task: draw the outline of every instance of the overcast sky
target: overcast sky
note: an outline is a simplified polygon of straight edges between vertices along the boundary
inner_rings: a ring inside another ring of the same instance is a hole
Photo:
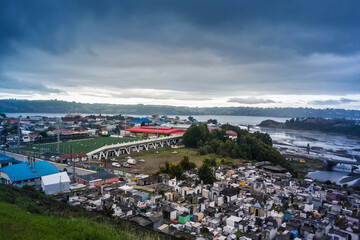
[[[195,0],[187,1],[176,0],[82,1],[35,1],[12,1],[0,0],[0,98],[41,99],[56,99],[70,101],[127,104],[161,104],[183,106],[227,106],[344,108],[360,110],[360,1],[319,0],[315,1],[291,1],[287,0],[269,1],[230,1]]]

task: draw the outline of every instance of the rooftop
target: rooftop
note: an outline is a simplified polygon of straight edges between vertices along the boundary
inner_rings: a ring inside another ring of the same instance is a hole
[[[47,161],[36,161],[33,163],[34,165],[33,169],[29,163],[22,163],[8,166],[1,169],[0,170],[1,172],[6,173],[10,180],[13,182],[25,180],[28,180],[52,174],[59,173],[59,171],[55,165]]]
[[[80,178],[87,182],[98,179],[103,179],[103,180],[107,179],[116,178],[116,177],[118,178],[119,176],[112,174],[111,174],[107,172],[99,172],[91,174],[80,176],[82,177],[78,177]]]
[[[16,160],[3,154],[0,154],[0,163],[12,162],[13,163],[17,163],[20,162]]]
[[[182,129],[175,129],[164,127],[146,126],[142,126],[144,127],[136,127],[125,130],[128,131],[138,133],[143,133],[162,134],[169,135],[172,134],[182,134],[186,131]]]
[[[77,153],[67,154],[59,155],[58,157],[62,159],[68,159],[73,158],[71,159],[78,158],[87,157],[87,155],[83,152],[79,152],[81,153]]]
[[[42,177],[42,181],[47,185],[55,184],[63,182],[70,182],[70,179],[66,171],[62,172],[56,173],[55,174],[47,175]]]

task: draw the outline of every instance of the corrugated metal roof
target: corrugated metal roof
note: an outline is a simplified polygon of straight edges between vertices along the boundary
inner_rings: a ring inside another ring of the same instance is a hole
[[[38,161],[34,162],[34,169],[32,169],[30,165],[27,163],[22,163],[8,166],[1,169],[0,170],[2,172],[6,173],[9,178],[13,182],[32,179],[52,174],[59,173],[59,171],[55,165],[47,161]]]
[[[14,159],[3,154],[0,154],[0,163],[4,163],[9,162],[17,163],[18,161]]]
[[[111,174],[107,172],[99,172],[95,173],[86,175],[84,175],[78,178],[82,179],[87,182],[94,180],[100,179],[104,180],[106,179],[119,178],[119,176],[117,175]]]

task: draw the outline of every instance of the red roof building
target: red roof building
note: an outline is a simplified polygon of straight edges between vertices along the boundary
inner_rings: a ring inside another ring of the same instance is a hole
[[[86,154],[83,152],[79,152],[81,153],[66,154],[60,155],[56,158],[62,163],[67,163],[72,161],[77,162],[86,161],[88,159]]]
[[[232,136],[237,137],[238,134],[234,131],[230,130],[228,130],[227,132],[226,130],[226,133],[228,136]]]
[[[139,135],[139,134],[144,136],[153,135],[167,135],[165,136],[173,135],[177,135],[182,134],[187,130],[181,129],[174,129],[165,127],[147,126],[144,126],[140,127],[136,127],[128,129],[125,130],[135,135]]]

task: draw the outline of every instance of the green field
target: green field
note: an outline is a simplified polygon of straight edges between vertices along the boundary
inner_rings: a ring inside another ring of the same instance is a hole
[[[137,140],[133,138],[125,138],[105,137],[100,137],[98,138],[78,140],[69,141],[60,143],[60,152],[66,154],[70,153],[71,145],[73,153],[83,152],[87,153],[104,146],[114,144],[128,142]],[[57,143],[47,143],[43,144],[38,144],[31,146],[26,146],[21,149],[25,151],[30,151],[39,153],[48,152],[57,152]]]

